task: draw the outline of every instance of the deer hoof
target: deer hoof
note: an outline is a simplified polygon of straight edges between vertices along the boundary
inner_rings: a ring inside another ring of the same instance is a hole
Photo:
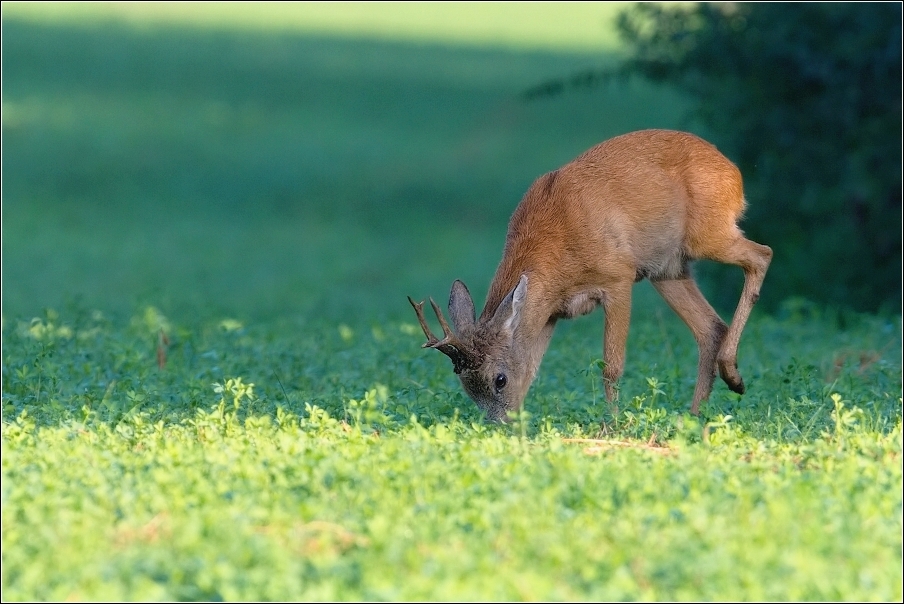
[[[738,371],[736,363],[725,363],[719,362],[719,374],[730,390],[738,394],[744,394],[746,389],[743,380]]]

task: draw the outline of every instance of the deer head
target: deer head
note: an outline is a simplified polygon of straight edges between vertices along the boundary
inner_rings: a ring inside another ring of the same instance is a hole
[[[455,332],[450,328],[437,304],[431,297],[430,301],[445,336],[441,340],[432,334],[423,315],[424,302],[416,303],[409,297],[427,341],[422,347],[436,349],[450,357],[454,369],[467,393],[491,421],[507,421],[509,411],[516,411],[520,408],[536,370],[519,344],[518,331],[526,298],[528,276],[522,275],[520,281],[501,302],[491,317],[477,322],[474,303],[465,284],[457,279],[452,285],[449,303],[449,311]]]

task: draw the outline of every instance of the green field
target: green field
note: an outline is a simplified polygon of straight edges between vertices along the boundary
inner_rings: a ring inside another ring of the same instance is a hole
[[[499,260],[508,217],[532,180],[611,135],[648,126],[699,130],[684,117],[685,99],[639,81],[623,81],[527,102],[522,92],[544,81],[611,64],[619,48],[607,24],[615,9],[598,4],[480,5],[351,5],[56,5],[3,3],[2,360],[2,598],[16,600],[488,600],[902,600],[902,317],[855,315],[789,299],[773,316],[756,309],[742,340],[738,362],[750,390],[741,398],[719,383],[698,419],[687,414],[696,376],[696,348],[688,331],[645,282],[637,285],[620,410],[614,416],[600,393],[601,312],[560,325],[521,415],[505,426],[484,424],[442,355],[419,348],[423,339],[406,297],[444,299],[454,278],[464,279],[480,304]],[[705,283],[711,294],[726,284]]]

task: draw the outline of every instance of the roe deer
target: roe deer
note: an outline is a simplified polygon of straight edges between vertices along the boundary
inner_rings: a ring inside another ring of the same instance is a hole
[[[557,320],[585,315],[601,304],[605,312],[603,378],[607,400],[617,402],[616,384],[623,371],[633,284],[646,277],[691,330],[699,348],[698,376],[690,412],[698,415],[700,402],[709,398],[718,366],[719,374],[731,390],[740,394],[746,390],[735,360],[741,334],[758,295],[773,254],[771,248],[746,239],[737,224],[746,206],[739,169],[712,145],[692,134],[666,130],[643,130],[615,137],[595,146],[561,168],[540,177],[531,186],[511,217],[502,260],[490,285],[485,306],[478,320],[469,290],[457,279],[453,284],[448,306],[454,331],[449,326],[435,302],[430,299],[445,336],[440,340],[430,332],[423,314],[423,303],[411,302],[427,340],[423,347],[434,348],[449,356],[465,390],[491,421],[506,421],[508,412],[519,410],[547,348]],[[688,269],[690,261],[707,259],[740,266],[745,274],[743,290],[730,327],[725,324],[700,292]]]

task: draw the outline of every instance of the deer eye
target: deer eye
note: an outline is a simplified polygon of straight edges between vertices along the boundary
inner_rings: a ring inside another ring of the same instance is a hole
[[[496,390],[502,390],[506,386],[507,382],[507,378],[505,374],[499,373],[495,378],[494,383]]]

